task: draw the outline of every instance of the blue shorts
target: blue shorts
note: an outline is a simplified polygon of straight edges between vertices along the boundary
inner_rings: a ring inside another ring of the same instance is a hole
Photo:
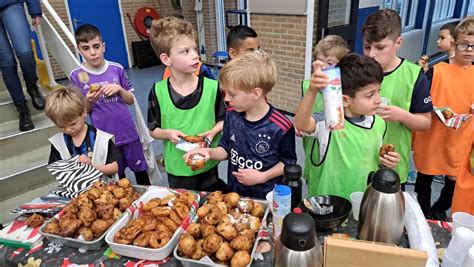
[[[147,166],[142,145],[139,139],[138,139],[130,143],[121,145],[117,147],[120,151],[122,155],[118,158],[117,162],[119,167],[118,173],[119,177],[125,177],[124,172],[126,167],[129,167],[131,171],[136,172],[147,171]]]

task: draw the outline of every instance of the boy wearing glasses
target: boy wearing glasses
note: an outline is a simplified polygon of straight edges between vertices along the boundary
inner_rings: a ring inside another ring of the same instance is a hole
[[[414,159],[416,166],[419,171],[416,183],[415,190],[418,194],[418,200],[425,216],[440,220],[448,220],[445,210],[450,209],[456,181],[456,177],[459,173],[461,167],[465,165],[466,155],[471,151],[473,140],[473,129],[472,116],[457,129],[448,127],[434,114],[431,121],[431,130],[423,132],[415,132],[413,145],[414,153]],[[454,40],[451,44],[455,52],[450,64],[440,63],[434,66],[431,90],[432,101],[435,107],[448,107],[456,114],[470,114],[471,106],[474,102],[474,68],[472,64],[474,57],[474,16],[468,16],[455,28]],[[430,206],[431,192],[431,185],[434,175],[445,175],[446,179],[440,197],[431,208]]]

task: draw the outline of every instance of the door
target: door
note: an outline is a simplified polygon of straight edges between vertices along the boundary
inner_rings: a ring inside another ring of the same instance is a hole
[[[359,0],[338,0],[334,1],[324,0],[319,0],[318,9],[318,19],[317,40],[319,41],[327,35],[338,35],[344,38],[348,43],[350,49],[354,52],[357,27],[357,11],[358,13]]]
[[[99,28],[106,46],[105,58],[108,60],[120,63],[126,68],[129,67],[128,54],[124,35],[119,2],[118,0],[68,0],[70,18],[73,25],[74,31],[82,24],[92,24]]]

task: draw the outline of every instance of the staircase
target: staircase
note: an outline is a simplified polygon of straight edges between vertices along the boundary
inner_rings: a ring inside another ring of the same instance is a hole
[[[47,194],[49,190],[57,185],[55,178],[49,173],[46,167],[49,158],[50,148],[48,138],[58,131],[43,111],[36,110],[31,104],[31,99],[24,88],[35,129],[27,132],[19,132],[18,114],[4,83],[0,72],[0,120],[0,223],[4,223],[14,218],[9,212],[23,203],[30,201],[39,196]],[[49,18],[43,15],[43,21],[37,30],[39,42],[47,69],[50,83],[47,87],[51,89],[56,87],[49,60],[49,54],[54,58],[64,72],[68,73],[80,63],[61,37],[57,30],[63,31],[70,42],[74,43],[72,34],[59,17],[47,0],[41,0],[42,5],[48,12]],[[54,20],[60,29],[55,29],[48,19]],[[43,95],[47,95],[48,91],[42,88]],[[19,72],[20,81],[23,77]]]
[[[0,223],[4,223],[8,220],[14,218],[9,213],[10,210],[16,207],[22,202],[28,201],[48,192],[49,188],[54,186],[55,180],[53,176],[47,171],[46,166],[49,156],[50,145],[47,139],[57,131],[55,126],[46,116],[43,111],[36,110],[31,104],[31,100],[25,91],[35,128],[27,132],[20,132],[18,128],[18,114],[3,81],[0,81],[0,158],[1,165],[0,170]]]

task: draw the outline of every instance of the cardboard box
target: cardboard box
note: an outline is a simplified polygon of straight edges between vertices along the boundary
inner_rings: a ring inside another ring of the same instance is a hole
[[[324,245],[324,267],[339,267],[344,266],[359,267],[378,267],[382,266],[387,267],[403,266],[418,267],[424,267],[427,261],[428,256],[425,251],[416,250],[398,247],[393,245],[377,243],[365,241],[349,239],[333,237],[326,237]]]

